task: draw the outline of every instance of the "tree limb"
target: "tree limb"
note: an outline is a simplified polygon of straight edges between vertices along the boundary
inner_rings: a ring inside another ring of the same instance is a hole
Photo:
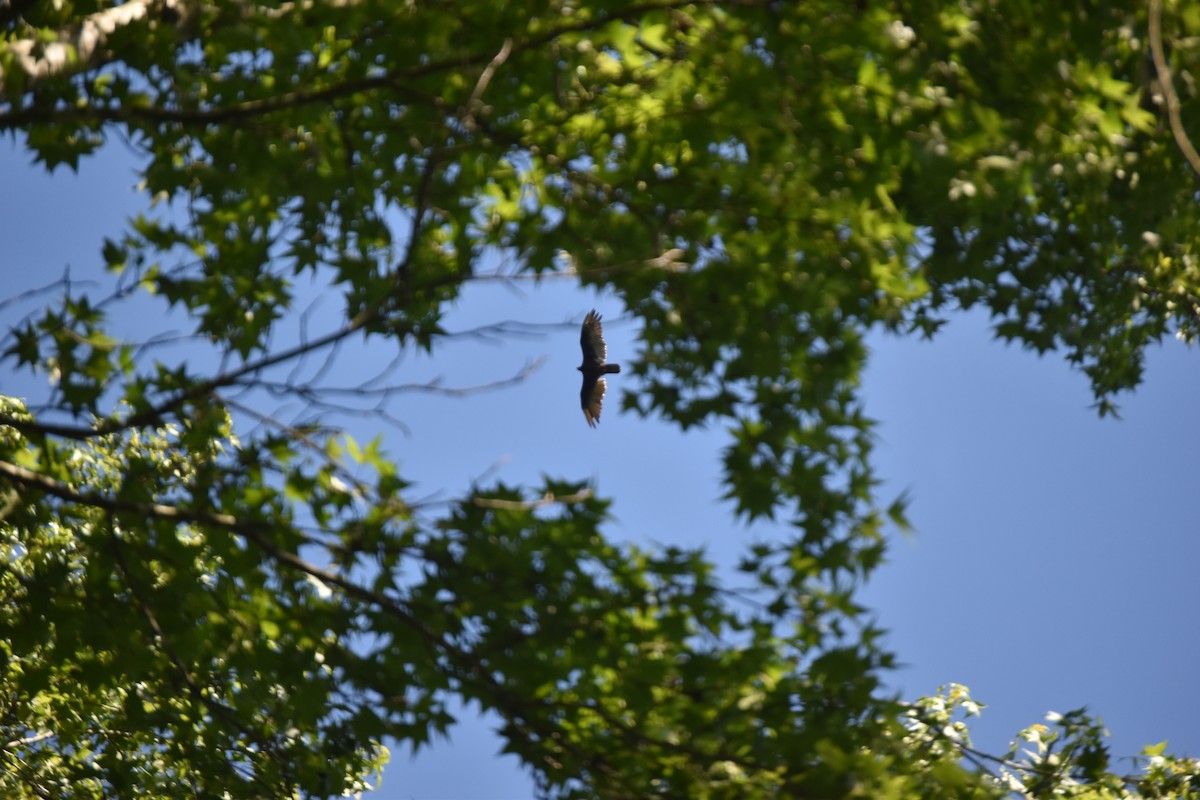
[[[498,53],[466,53],[420,63],[402,71],[343,82],[313,91],[298,90],[271,97],[254,99],[231,105],[202,108],[168,108],[152,106],[98,106],[27,107],[0,114],[0,131],[34,123],[97,122],[128,122],[137,120],[203,125],[259,116],[287,108],[324,103],[362,91],[377,89],[403,90],[403,81],[486,63],[470,99],[476,103],[498,66],[513,55],[551,42],[565,34],[597,29],[614,21],[631,19],[650,12],[669,10],[696,4],[694,0],[660,0],[633,4],[589,19],[567,22],[520,42],[507,41]],[[132,0],[124,4],[87,18],[77,31],[61,32],[60,41],[44,47],[41,58],[34,57],[41,43],[34,39],[21,40],[8,44],[28,78],[27,89],[48,78],[76,73],[104,62],[102,46],[117,24],[128,24],[144,17],[152,11],[172,10],[181,16],[177,27],[184,31],[189,18],[184,0]],[[737,4],[748,6],[764,5],[771,0],[742,0]],[[67,58],[68,46],[75,47],[80,57],[73,61]],[[0,97],[5,93],[5,75],[0,69]],[[292,6],[271,15],[281,19]],[[468,119],[474,120],[470,103],[465,109]],[[719,0],[708,0],[700,5],[716,5]]]
[[[1162,9],[1162,0],[1150,0],[1149,15],[1149,35],[1152,57],[1166,104],[1169,124],[1177,144],[1193,170],[1200,176],[1200,156],[1187,134],[1182,122],[1180,111],[1181,103],[1173,85],[1172,74],[1164,52],[1161,23]]]
[[[110,434],[159,421],[163,415],[177,409],[188,401],[198,399],[222,387],[233,385],[243,377],[344,339],[362,328],[378,315],[378,305],[362,310],[348,325],[309,342],[304,342],[274,354],[268,355],[230,371],[222,373],[181,390],[158,404],[123,419],[109,418],[98,422],[92,427],[73,426],[31,422],[0,415],[0,425],[5,425],[27,434],[54,435],[69,439],[84,440],[97,436]]]
[[[473,132],[477,129],[475,114],[477,108],[482,108],[481,98],[496,71],[507,59],[512,50],[513,40],[506,37],[501,48],[496,55],[482,72],[465,106],[465,112],[462,118],[463,123],[468,131]]]
[[[26,747],[54,737],[56,734],[52,731],[46,730],[28,737],[12,740],[0,746],[0,750],[12,750],[21,747]]]
[[[23,87],[28,90],[51,78],[78,73],[102,64],[107,60],[107,44],[109,36],[120,28],[152,15],[161,17],[164,11],[175,12],[180,28],[187,25],[191,10],[187,3],[177,0],[129,0],[123,4],[111,7],[87,16],[69,29],[60,31],[57,41],[46,43],[35,37],[9,42],[6,49],[16,57],[17,66],[27,76]],[[4,95],[8,87],[4,70],[0,67],[0,95]]]

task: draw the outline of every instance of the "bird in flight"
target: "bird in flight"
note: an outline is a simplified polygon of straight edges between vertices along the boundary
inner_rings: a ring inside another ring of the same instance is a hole
[[[587,315],[583,321],[580,340],[583,359],[582,363],[577,369],[583,373],[581,396],[581,403],[584,415],[589,425],[594,428],[599,420],[606,388],[606,382],[602,375],[620,373],[620,365],[615,363],[606,363],[607,350],[602,331],[601,316],[593,309]]]

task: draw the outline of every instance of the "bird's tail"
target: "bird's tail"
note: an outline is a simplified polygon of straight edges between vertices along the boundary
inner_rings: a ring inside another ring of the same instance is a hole
[[[602,373],[607,374],[612,374],[619,373],[621,370],[620,365],[615,363],[612,363],[603,365]]]

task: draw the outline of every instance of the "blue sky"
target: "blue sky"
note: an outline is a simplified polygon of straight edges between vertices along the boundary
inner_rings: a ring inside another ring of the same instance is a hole
[[[1054,712],[1088,705],[1112,730],[1114,755],[1133,755],[1141,746],[1167,739],[1173,752],[1200,756],[1200,687],[1194,675],[1200,660],[1200,484],[1197,400],[1200,396],[1200,354],[1172,340],[1151,351],[1144,386],[1122,400],[1121,421],[1096,417],[1086,379],[1053,354],[1044,358],[991,340],[986,318],[975,314],[960,316],[933,343],[876,336],[865,388],[869,413],[880,421],[876,457],[884,478],[883,499],[908,491],[915,536],[897,538],[862,599],[873,609],[902,665],[888,680],[908,698],[931,693],[947,681],[965,683],[988,708],[975,724],[977,744],[998,752],[1017,730]],[[455,342],[431,358],[405,353],[395,376],[403,383],[441,377],[447,386],[471,386],[510,376],[534,359],[546,360],[529,380],[512,388],[459,399],[415,393],[402,395],[391,409],[407,430],[365,417],[353,423],[359,439],[382,433],[403,474],[418,481],[417,491],[451,498],[484,473],[509,483],[536,482],[542,474],[593,479],[601,493],[616,499],[608,535],[617,540],[707,545],[715,558],[729,563],[748,542],[774,535],[770,527],[743,527],[720,500],[719,454],[726,441],[721,428],[681,433],[659,421],[620,413],[617,388],[634,386],[630,375],[611,378],[609,402],[598,430],[589,430],[578,407],[578,334],[567,325],[595,306],[603,315],[612,360],[633,354],[635,327],[614,299],[582,291],[569,281],[553,280],[473,288],[455,308],[449,327],[460,330],[502,320],[564,324],[543,336]],[[76,280],[100,276],[99,245],[144,206],[130,154],[114,145],[83,165],[79,176],[61,169],[50,177],[10,140],[0,143],[1,299],[57,278],[68,264]],[[451,739],[412,759],[399,747],[374,799],[459,800],[527,797],[531,784],[512,760],[496,757],[498,741],[468,712]],[[383,342],[338,362],[351,383],[395,356],[394,344]],[[0,365],[0,391],[23,395],[32,385]],[[0,324],[6,328],[27,306],[0,308]],[[149,315],[132,321],[153,330],[165,319]]]

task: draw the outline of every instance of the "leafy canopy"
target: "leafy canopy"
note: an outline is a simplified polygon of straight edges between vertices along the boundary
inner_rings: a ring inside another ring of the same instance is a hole
[[[503,738],[552,797],[993,796],[1012,790],[1196,794],[1196,765],[1155,752],[1138,778],[1110,774],[1098,727],[1080,714],[1026,731],[1029,753],[991,762],[975,754],[956,714],[976,710],[962,688],[907,708],[879,689],[890,660],[853,595],[881,558],[887,524],[904,525],[903,507],[877,498],[859,382],[871,329],[933,335],[947,312],[982,304],[995,317],[997,335],[1064,356],[1088,374],[1101,413],[1140,379],[1143,350],[1168,335],[1197,336],[1196,182],[1182,132],[1200,130],[1200,104],[1190,95],[1200,18],[1188,3],[1070,2],[1044,7],[1012,0],[923,3],[616,1],[219,3],[203,0],[10,3],[0,13],[0,126],[45,168],[72,167],[123,140],[140,153],[147,210],[96,248],[114,278],[111,296],[72,290],[5,329],[5,362],[52,378],[36,405],[6,399],[0,413],[2,509],[0,779],[7,797],[334,796],[361,790],[386,759],[385,737],[416,747],[450,726],[453,701],[474,702],[503,719]],[[728,427],[723,486],[739,517],[779,519],[795,532],[745,553],[753,604],[721,588],[704,553],[614,546],[601,534],[609,503],[576,480],[548,478],[541,487],[483,486],[439,513],[421,505],[381,449],[337,435],[338,403],[327,383],[296,380],[292,367],[377,338],[438,353],[449,306],[498,259],[613,293],[641,324],[623,405],[674,425]],[[183,358],[159,342],[124,342],[111,332],[114,310],[134,300],[171,306],[206,357]],[[345,304],[324,330],[308,331],[294,300],[299,280],[315,280]],[[301,424],[266,417],[268,397],[302,400],[313,413]],[[235,420],[265,423],[246,436]]]

